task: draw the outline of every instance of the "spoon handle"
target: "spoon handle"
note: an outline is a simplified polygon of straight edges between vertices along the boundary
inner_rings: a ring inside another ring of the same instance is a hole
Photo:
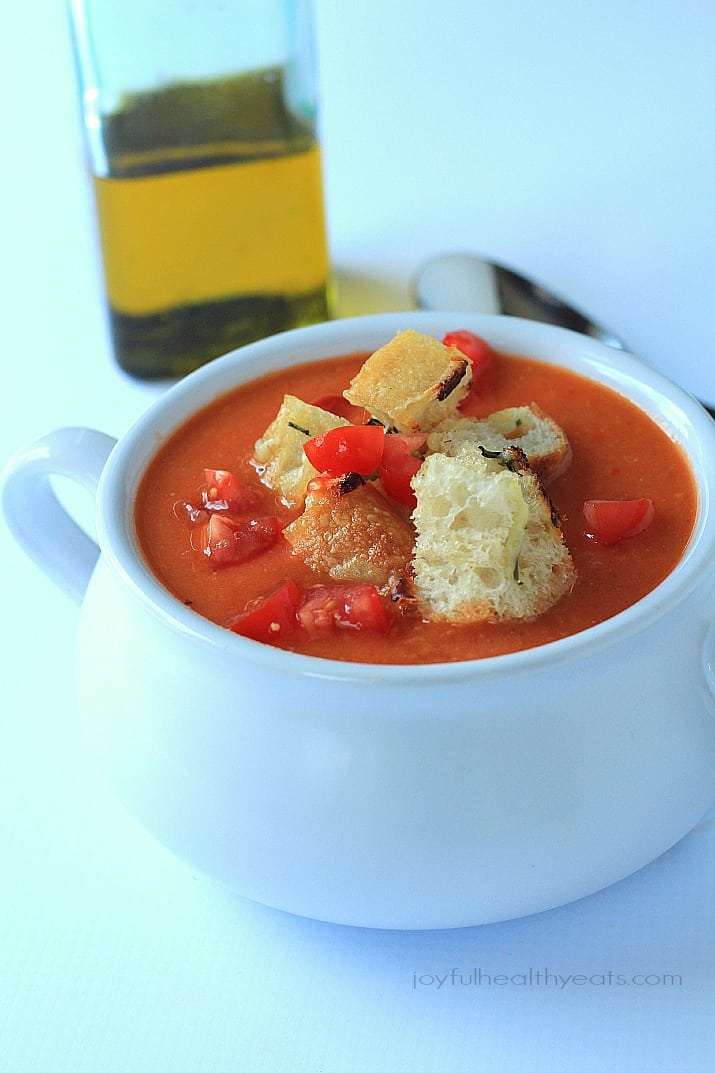
[[[415,273],[411,285],[411,295],[417,308],[432,311],[457,310],[469,312],[516,316],[567,328],[589,336],[615,349],[629,350],[620,338],[548,289],[505,266],[470,254],[453,253],[432,258]],[[715,407],[701,401],[701,405],[715,420]]]

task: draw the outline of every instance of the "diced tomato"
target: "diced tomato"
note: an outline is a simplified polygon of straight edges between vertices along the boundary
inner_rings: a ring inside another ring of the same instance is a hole
[[[378,425],[348,425],[332,429],[307,441],[303,447],[309,462],[319,471],[335,477],[352,471],[366,476],[377,470],[382,457],[385,435],[383,427]]]
[[[230,471],[208,468],[203,470],[206,487],[203,493],[203,502],[206,509],[231,510],[241,510],[256,504],[256,493]]]
[[[385,436],[385,440],[382,461],[379,471],[379,477],[384,491],[398,503],[414,508],[416,500],[411,484],[411,480],[420,468],[423,460],[412,453],[420,450],[426,442],[426,434],[421,433],[413,434],[390,434]]]
[[[422,460],[408,456],[399,468],[380,467],[380,480],[385,493],[391,498],[402,505],[414,509],[417,502],[411,483],[412,479],[418,471],[422,464]]]
[[[650,498],[641,498],[633,500],[586,500],[582,509],[589,529],[589,534],[597,541],[604,544],[613,544],[641,533],[653,520],[655,513],[654,506]]]
[[[441,342],[446,346],[453,346],[460,350],[465,356],[469,357],[472,363],[472,373],[473,381],[484,370],[491,360],[493,352],[490,346],[485,340],[468,330],[457,330],[446,333]]]
[[[389,618],[376,587],[368,583],[347,583],[313,587],[303,597],[297,610],[298,623],[310,633],[317,634],[334,629],[370,630],[383,633],[389,629]]]
[[[273,592],[252,602],[243,613],[234,618],[228,625],[233,632],[258,641],[273,642],[289,633],[297,627],[296,613],[300,600],[300,592],[295,582],[289,580],[278,586]]]
[[[212,513],[205,530],[203,550],[214,566],[230,566],[244,562],[267,550],[277,543],[282,531],[280,519],[274,516],[239,520],[217,513]]]
[[[427,433],[418,432],[416,433],[391,433],[385,436],[382,464],[390,466],[394,465],[407,455],[414,454],[423,448],[427,439]]]
[[[366,424],[370,419],[370,414],[365,408],[354,405],[341,395],[324,395],[312,404],[346,420],[356,425]]]

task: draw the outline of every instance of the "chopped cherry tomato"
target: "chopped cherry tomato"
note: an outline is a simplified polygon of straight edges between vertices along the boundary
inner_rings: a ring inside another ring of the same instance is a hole
[[[361,630],[365,629],[385,633],[389,627],[388,616],[376,587],[368,583],[347,583],[313,587],[303,597],[297,611],[298,623],[310,633],[317,634],[336,628]]]
[[[385,435],[383,427],[379,425],[348,425],[332,429],[307,441],[303,448],[309,461],[319,472],[337,476],[350,472],[366,475],[373,473],[378,467],[382,457]]]
[[[286,581],[280,585],[271,593],[252,602],[244,612],[228,623],[229,627],[233,632],[258,641],[273,642],[295,629],[297,625],[296,611],[300,601],[300,592],[294,581]]]
[[[414,509],[417,502],[411,481],[422,465],[422,460],[409,455],[398,468],[380,467],[380,481],[386,494],[400,504]]]
[[[465,356],[469,357],[472,363],[472,375],[473,381],[492,359],[492,349],[485,340],[468,330],[457,330],[448,333],[443,337],[442,342],[445,346],[453,346],[460,350]]]
[[[382,464],[390,466],[398,463],[407,455],[412,455],[423,448],[427,439],[427,433],[418,432],[416,433],[391,433],[385,436]]]
[[[244,562],[267,550],[277,542],[282,532],[280,520],[275,516],[241,520],[233,519],[214,512],[210,518],[205,530],[203,551],[214,566],[229,566]]]
[[[426,442],[426,434],[421,433],[413,434],[390,434],[385,436],[383,456],[379,472],[379,477],[384,491],[400,504],[414,508],[416,500],[411,484],[411,480],[420,468],[423,460],[412,453],[420,450]]]
[[[613,544],[641,533],[653,520],[655,511],[652,501],[647,497],[633,500],[588,500],[584,502],[583,511],[592,539],[605,544]]]
[[[356,425],[364,425],[370,420],[370,414],[365,408],[354,405],[341,395],[324,395],[312,404]]]
[[[253,505],[256,500],[256,493],[230,471],[216,469],[204,469],[204,476],[206,487],[203,493],[203,501],[205,509],[224,510],[239,510]]]

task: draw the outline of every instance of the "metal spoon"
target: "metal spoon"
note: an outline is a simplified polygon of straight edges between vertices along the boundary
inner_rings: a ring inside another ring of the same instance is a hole
[[[453,253],[435,257],[426,262],[415,274],[411,283],[412,298],[419,308],[431,311],[445,310],[513,315],[572,329],[595,339],[613,348],[626,351],[628,347],[613,333],[540,284],[500,264],[465,253]],[[715,407],[700,402],[711,416],[715,419]]]
[[[442,255],[429,260],[417,272],[412,281],[412,295],[417,307],[426,310],[457,310],[468,312],[507,314],[566,327],[592,337],[614,348],[626,350],[625,344],[614,334],[541,285],[500,264],[482,259],[470,254],[456,253]]]

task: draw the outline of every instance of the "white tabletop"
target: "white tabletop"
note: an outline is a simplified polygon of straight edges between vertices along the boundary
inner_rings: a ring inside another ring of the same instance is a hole
[[[5,1073],[519,1073],[707,1073],[715,1068],[715,812],[659,860],[614,887],[571,905],[516,922],[445,932],[374,932],[301,920],[233,897],[174,858],[140,830],[93,780],[75,733],[72,660],[77,610],[18,550],[1,527],[5,621],[0,786],[0,1072]],[[471,248],[532,272],[606,321],[643,358],[701,397],[715,403],[715,132],[715,7],[697,0],[576,0],[503,0],[498,4],[418,0],[317,1],[326,187],[333,262],[341,285],[339,315],[408,307],[408,280],[415,265],[435,251]],[[110,355],[68,38],[62,7],[44,0],[5,12],[2,81],[4,147],[2,215],[4,380],[0,457],[57,425],[89,425],[119,436],[164,387],[133,382],[117,370]]]

